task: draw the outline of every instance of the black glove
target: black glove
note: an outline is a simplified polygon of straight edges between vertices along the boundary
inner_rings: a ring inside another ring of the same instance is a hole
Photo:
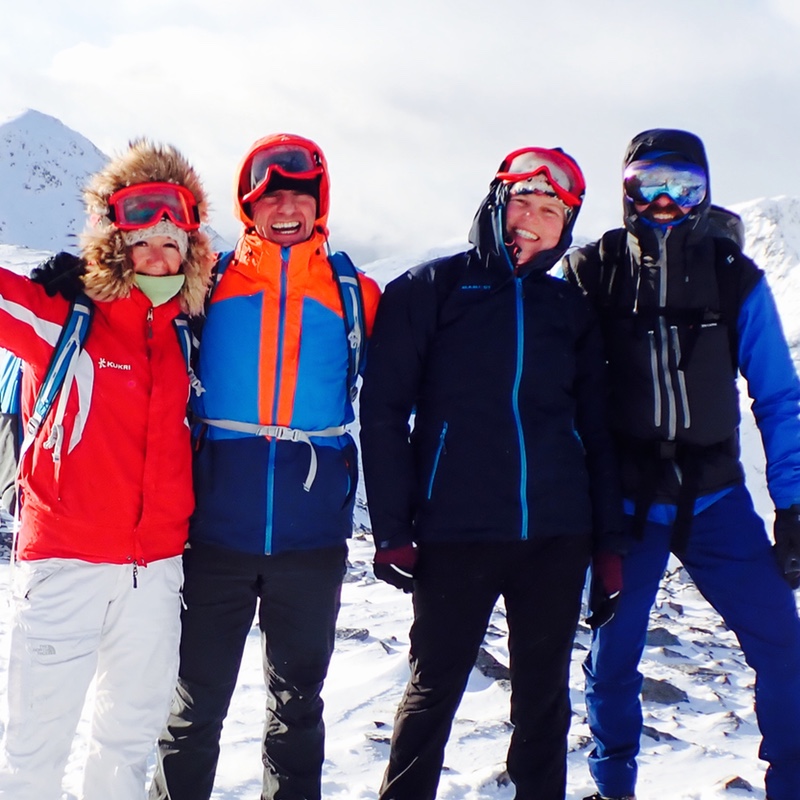
[[[83,260],[67,252],[63,251],[51,257],[31,271],[30,276],[31,280],[42,285],[49,296],[61,295],[66,299],[72,301],[84,288],[81,278],[85,271],[85,264]]]
[[[595,554],[592,560],[592,574],[590,588],[589,607],[590,615],[586,620],[588,625],[593,629],[599,628],[611,621],[615,614],[623,586],[622,569],[622,556],[615,552],[603,550]]]
[[[413,575],[417,560],[417,552],[413,545],[409,544],[400,547],[377,550],[375,556],[373,564],[373,570],[376,578],[400,589],[406,593],[411,593],[413,589]]]
[[[773,533],[775,542],[773,551],[781,573],[794,591],[800,587],[800,504],[795,504],[786,509],[776,509]]]

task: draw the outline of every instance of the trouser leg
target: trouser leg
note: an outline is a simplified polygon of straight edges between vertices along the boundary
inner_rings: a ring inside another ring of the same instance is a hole
[[[567,736],[570,724],[569,675],[573,640],[580,610],[582,590],[589,559],[590,545],[588,537],[553,537],[527,542],[512,552],[511,568],[503,586],[509,633],[509,651],[512,689],[511,702],[511,720],[514,725],[507,761],[509,774],[516,786],[516,800],[563,800],[566,788]]]
[[[460,701],[500,590],[496,564],[491,558],[492,548],[478,545],[421,545],[413,592],[414,620],[410,634],[410,657],[411,675],[396,715],[389,762],[380,793],[381,800],[433,800],[436,794],[446,745],[455,712]]]
[[[671,528],[649,522],[645,527],[642,539],[634,541],[623,562],[623,587],[614,619],[594,632],[590,651],[584,663],[588,723],[594,739],[594,747],[589,756],[590,772],[602,794],[611,797],[633,794],[637,775],[636,757],[638,753],[643,722],[640,695],[643,678],[638,668],[645,644],[650,611],[668,560]]]
[[[321,796],[321,773],[324,756],[325,733],[321,693],[334,647],[336,621],[340,605],[341,589],[346,567],[346,547],[336,547],[310,551],[283,553],[269,558],[263,574],[259,615],[262,637],[267,698],[262,758],[264,766],[262,800],[318,800]]]
[[[720,614],[739,640],[748,663],[756,672],[755,705],[758,723],[763,737],[759,755],[770,764],[766,775],[767,797],[771,800],[795,800],[800,797],[800,728],[797,723],[800,718],[800,627],[794,595],[777,568],[763,522],[754,511],[750,497],[744,487],[739,487],[696,518],[684,561],[698,588]]]
[[[120,575],[114,597],[109,604],[100,645],[94,708],[88,754],[84,776],[83,800],[141,800],[144,795],[148,759],[166,719],[177,673],[180,626],[180,593],[182,582],[182,565],[180,556],[151,563],[148,567],[139,569],[135,588],[129,567]]]
[[[223,724],[235,687],[247,635],[252,626],[257,598],[257,558],[217,548],[195,546],[184,553],[184,609],[182,615],[179,675],[167,724],[158,743],[156,771],[150,789],[150,800],[208,800],[212,791],[219,755],[219,741]]]
[[[0,771],[0,796],[9,800],[60,800],[63,774],[89,685],[96,669],[97,654],[110,585],[114,581],[113,565],[94,565],[65,559],[46,559],[20,563],[13,567],[13,618],[10,639],[11,646],[8,673],[8,709]]]

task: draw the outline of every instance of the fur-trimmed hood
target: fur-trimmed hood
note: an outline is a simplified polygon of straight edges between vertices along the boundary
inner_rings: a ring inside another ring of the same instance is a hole
[[[87,295],[95,301],[110,301],[128,296],[135,284],[135,276],[131,260],[127,254],[122,234],[108,219],[108,198],[119,189],[140,183],[165,182],[181,184],[195,196],[201,221],[206,222],[208,214],[208,201],[199,176],[182,154],[169,144],[159,144],[143,138],[131,142],[127,151],[112,160],[99,172],[93,176],[83,192],[90,225],[81,237],[81,254],[86,264],[83,280]],[[191,315],[201,314],[210,282],[215,256],[208,236],[199,229],[188,233],[188,250],[180,271],[187,277],[179,295],[182,310]]]

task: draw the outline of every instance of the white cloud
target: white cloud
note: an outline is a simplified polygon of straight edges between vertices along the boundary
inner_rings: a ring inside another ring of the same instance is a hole
[[[88,3],[85,11],[69,13],[55,0],[39,3],[36,16],[51,20],[47,27],[36,26],[24,5],[12,12],[13,35],[0,48],[0,115],[9,107],[30,106],[58,117],[108,152],[121,148],[131,136],[144,133],[173,142],[186,151],[205,176],[216,211],[215,226],[231,238],[237,234],[230,199],[233,171],[250,142],[270,131],[291,130],[315,138],[328,154],[333,180],[332,233],[391,252],[465,237],[475,208],[503,154],[525,143],[561,145],[580,160],[590,187],[577,231],[592,235],[619,220],[619,165],[626,142],[641,129],[658,126],[686,127],[702,135],[709,146],[715,195],[731,203],[765,195],[800,193],[800,164],[780,156],[794,150],[794,133],[799,127],[800,62],[795,29],[785,24],[792,0],[737,0],[700,4],[692,0],[673,0],[669,6],[588,0],[549,5],[522,0],[449,0],[378,3],[368,0],[306,0],[301,6],[257,0],[141,1],[136,4]]]

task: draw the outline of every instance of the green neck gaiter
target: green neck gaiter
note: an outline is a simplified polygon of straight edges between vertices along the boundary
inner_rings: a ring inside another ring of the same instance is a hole
[[[185,275],[181,274],[160,276],[156,276],[141,274],[135,274],[135,282],[140,289],[150,300],[153,306],[159,306],[166,302],[179,293],[185,281]]]

